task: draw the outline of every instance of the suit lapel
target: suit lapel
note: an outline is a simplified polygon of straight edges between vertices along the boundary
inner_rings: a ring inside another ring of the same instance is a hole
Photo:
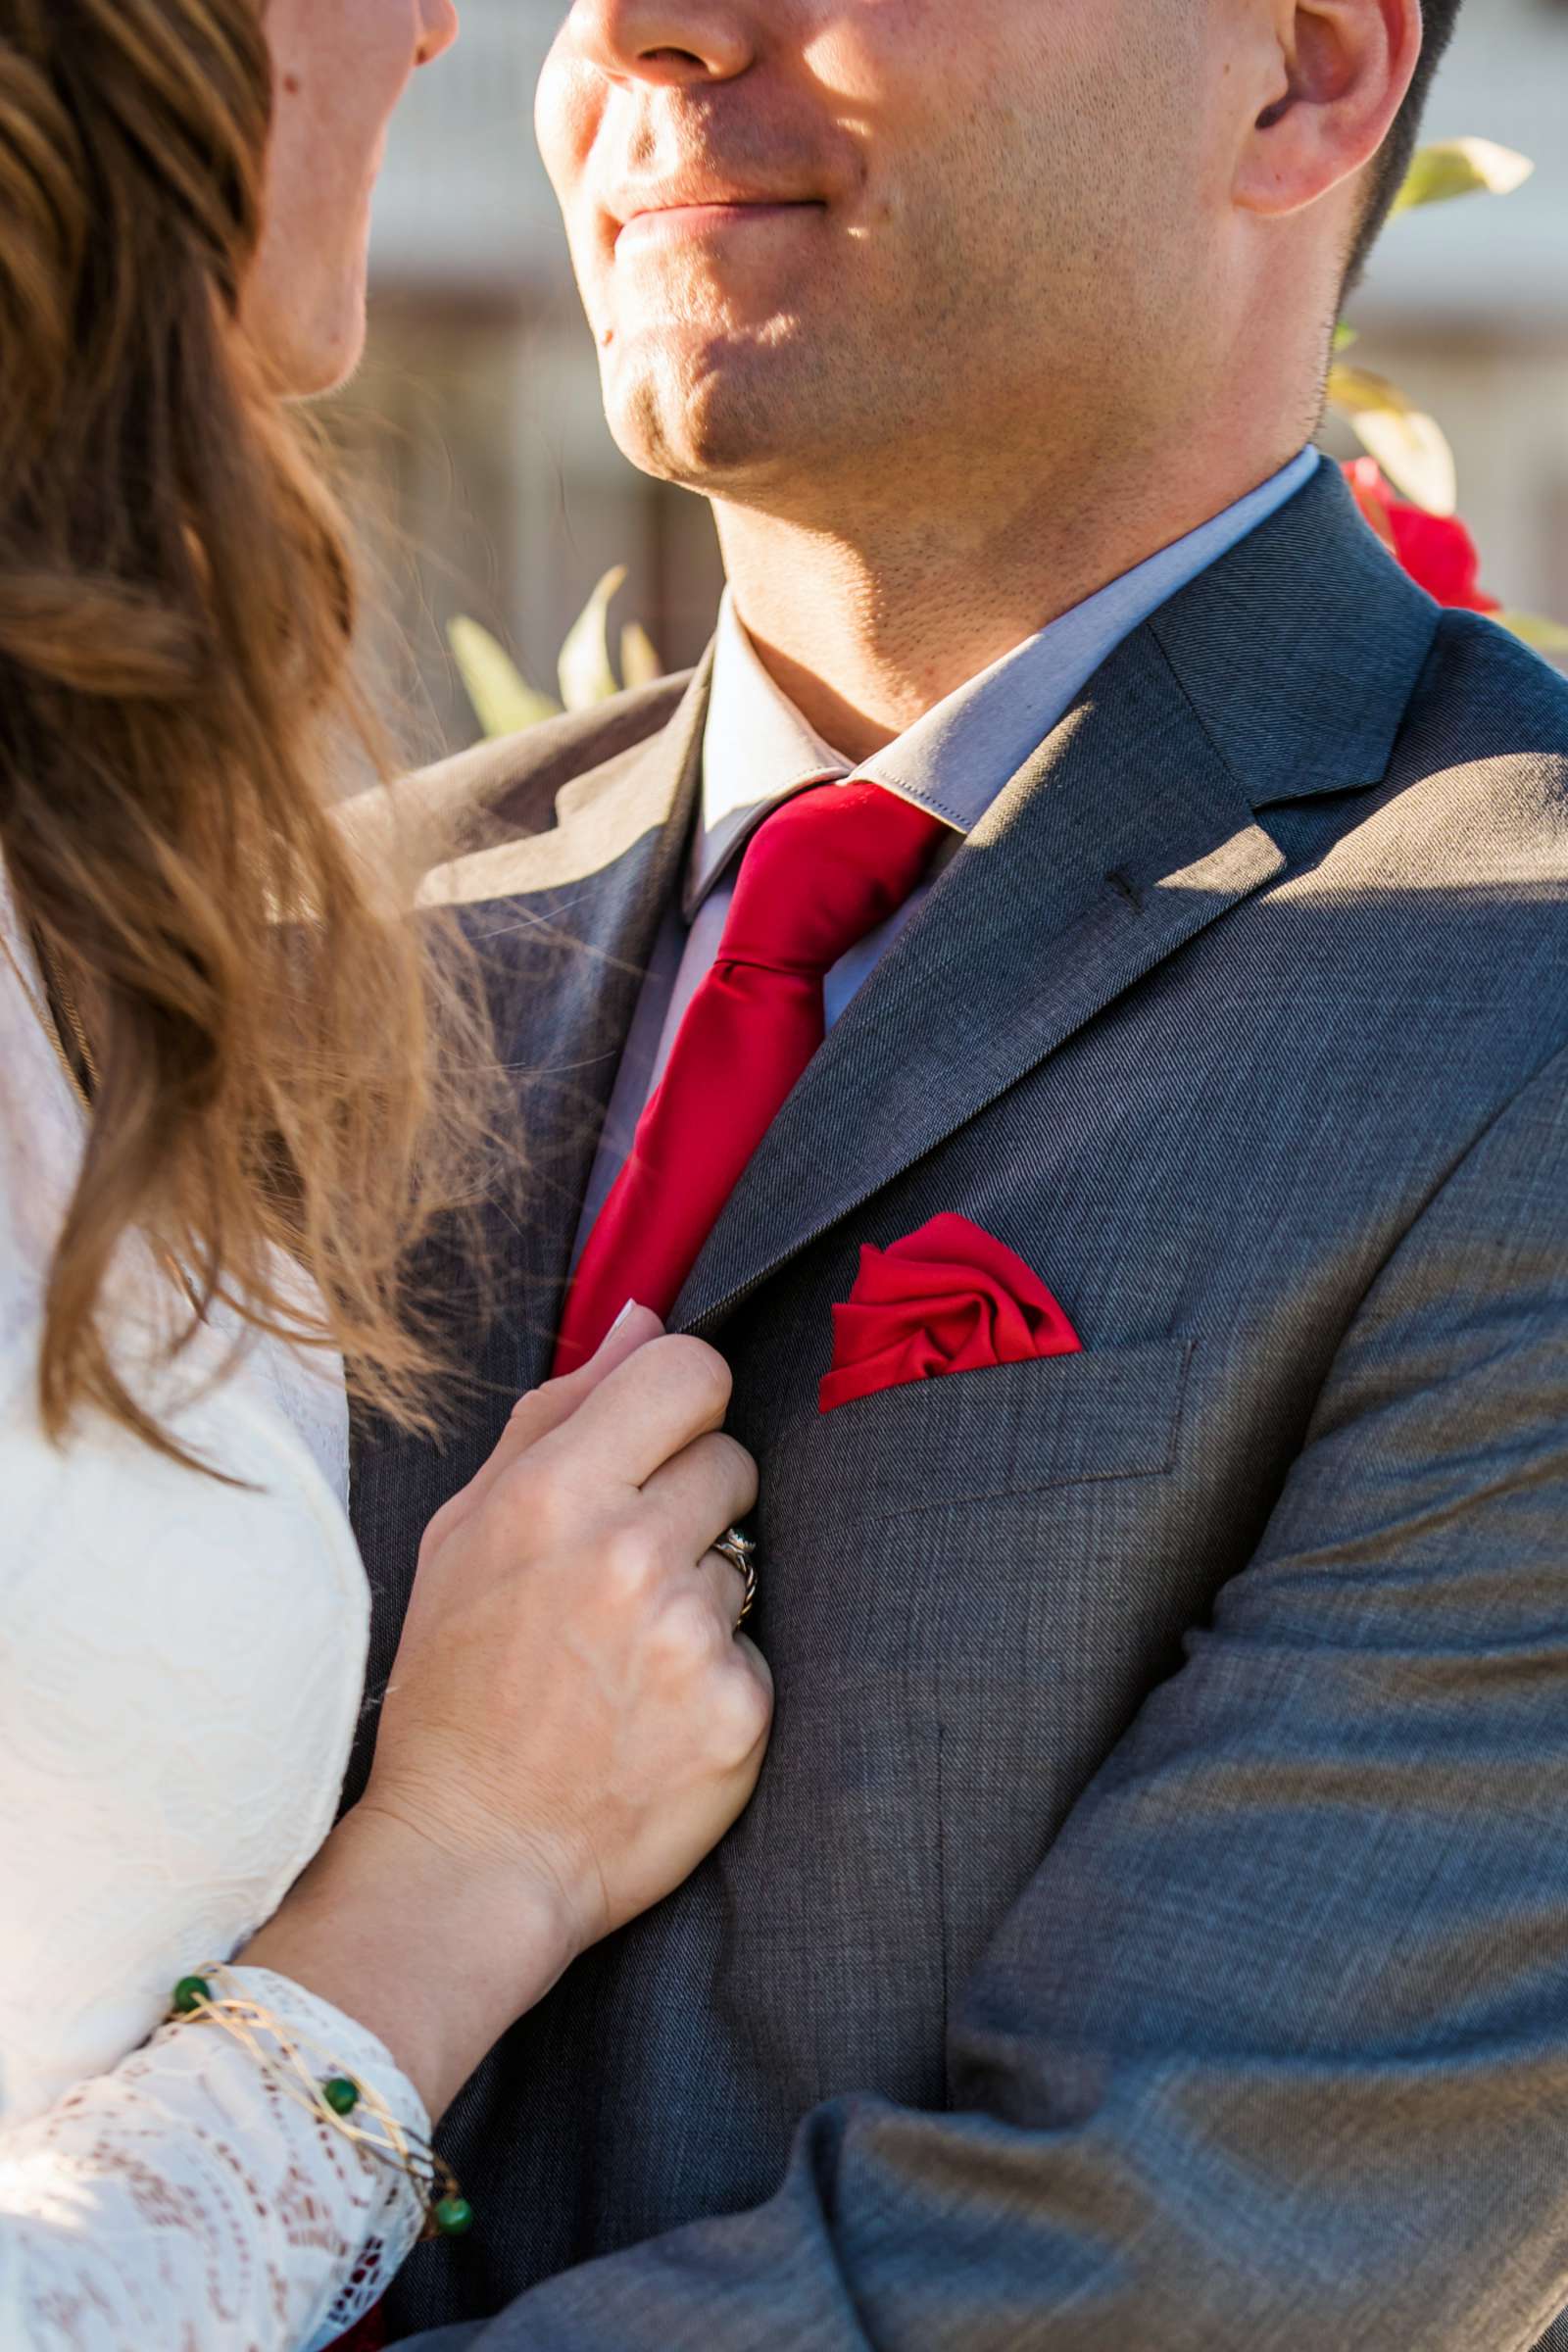
[[[682,1328],[708,1329],[794,1254],[985,1108],[1164,957],[1282,870],[1285,861],[1179,696],[1153,645],[1133,639],[1031,761],[1007,786],[827,1041],[767,1136],[706,1248],[674,1312]]]
[[[503,1187],[490,1206],[492,1258],[502,1270],[502,1308],[492,1326],[501,1381],[513,1397],[547,1375],[569,1256],[605,1116],[644,977],[665,911],[678,893],[698,786],[707,680],[698,674],[667,728],[646,748],[562,792],[556,831],[466,860],[435,881],[443,896],[457,901],[485,969],[499,1051],[519,1109],[524,1162],[518,1187]]]
[[[645,971],[665,909],[676,893],[696,797],[707,671],[694,677],[669,720],[656,734],[562,786],[551,830],[519,833],[504,788],[489,794],[483,824],[490,842],[430,874],[424,902],[451,908],[477,950],[500,1056],[520,1113],[522,1163],[500,1169],[481,1209],[490,1311],[484,1312],[464,1249],[437,1242],[415,1281],[449,1319],[456,1347],[479,1393],[454,1440],[436,1445],[357,1419],[350,1462],[354,1516],[368,1559],[406,1536],[483,1463],[515,1397],[546,1377],[569,1255],[599,1136]]]
[[[677,1326],[706,1333],[797,1253],[1003,1095],[1137,981],[1286,868],[1286,857],[1254,810],[1269,804],[1379,782],[1435,631],[1437,611],[1388,561],[1351,505],[1336,469],[1327,466],[1290,506],[1124,642],[1033,760],[1013,778],[829,1038],[760,1147],[693,1271],[673,1313]]]

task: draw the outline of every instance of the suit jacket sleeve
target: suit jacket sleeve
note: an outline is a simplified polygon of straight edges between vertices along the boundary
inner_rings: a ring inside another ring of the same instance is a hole
[[[1406,1236],[1353,1319],[1258,1552],[1086,1793],[988,1954],[957,2027],[956,2110],[926,2115],[852,2095],[805,2119],[780,2191],[760,2210],[704,2223],[549,2281],[476,2338],[490,2352],[901,2347],[969,2352],[1338,2352],[1350,2345],[1448,2352],[1531,2345],[1568,2295],[1568,1070],[1555,1063],[1478,1141]]]

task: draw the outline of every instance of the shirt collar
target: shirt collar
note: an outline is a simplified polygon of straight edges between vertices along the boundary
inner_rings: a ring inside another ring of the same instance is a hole
[[[780,801],[810,785],[850,776],[854,763],[819,737],[766,671],[726,589],[720,607],[703,749],[702,815],[685,898],[688,920],[759,823]]]
[[[813,731],[764,668],[727,590],[721,605],[703,754],[703,806],[685,898],[688,921],[770,808],[808,785],[854,777],[878,783],[941,816],[961,837],[974,828],[996,797],[1071,707],[1083,688],[1120,643],[1166,602],[1250,534],[1307,483],[1321,460],[1310,447],[1269,481],[1048,625],[928,711],[899,738],[857,767]]]

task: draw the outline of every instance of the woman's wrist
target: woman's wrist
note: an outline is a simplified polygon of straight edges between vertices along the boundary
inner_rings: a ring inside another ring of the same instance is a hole
[[[368,1799],[343,1819],[276,1914],[237,1958],[289,1978],[353,2018],[381,2040],[419,2093],[434,2123],[501,2034],[557,1983],[579,1949],[576,1927],[554,1884],[519,1867],[478,1866],[450,1852],[399,1816]]]

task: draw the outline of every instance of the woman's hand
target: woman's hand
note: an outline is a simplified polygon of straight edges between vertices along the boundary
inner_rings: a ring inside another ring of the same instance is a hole
[[[442,2107],[489,2045],[584,1947],[674,1889],[730,1826],[754,1790],[770,1724],[771,1685],[763,1660],[736,1631],[743,1580],[710,1545],[756,1502],[756,1466],[721,1430],[731,1386],[723,1360],[698,1340],[661,1337],[656,1318],[634,1309],[588,1367],[523,1400],[488,1466],[429,1526],[365,1794],[274,1921],[243,1957],[298,1978],[382,2034],[434,2108]]]
[[[699,1340],[662,1338],[653,1316],[637,1309],[590,1366],[523,1400],[488,1467],[430,1526],[381,1720],[366,1806],[397,1817],[478,1867],[543,1874],[559,1891],[580,1950],[676,1887],[738,1816],[756,1783],[770,1718],[770,1684],[761,1658],[734,1630],[743,1600],[742,1579],[710,1545],[755,1505],[758,1479],[750,1455],[720,1432],[732,1386],[723,1360]]]

